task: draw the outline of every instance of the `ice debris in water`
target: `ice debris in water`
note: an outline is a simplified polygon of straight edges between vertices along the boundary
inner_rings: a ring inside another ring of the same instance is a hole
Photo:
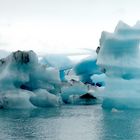
[[[97,59],[97,63],[101,68],[103,72],[107,75],[106,81],[106,85],[104,93],[104,100],[102,105],[104,109],[105,108],[110,109],[115,108],[117,109],[140,108],[140,94],[139,96],[140,89],[139,84],[140,86],[140,51],[139,47],[140,41],[140,23],[138,22],[132,27],[120,21],[116,27],[114,33],[102,32],[102,34],[100,40],[100,48]]]

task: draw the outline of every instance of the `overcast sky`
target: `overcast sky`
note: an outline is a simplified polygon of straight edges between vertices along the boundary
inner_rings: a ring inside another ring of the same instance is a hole
[[[33,49],[38,52],[45,52],[49,51],[56,52],[64,50],[67,52],[70,52],[76,48],[82,48],[95,49],[99,44],[99,39],[102,31],[105,30],[112,32],[114,29],[118,21],[121,20],[131,25],[135,24],[136,20],[140,20],[140,0],[78,0],[0,0],[0,49],[13,50],[11,51],[19,49],[26,50]]]

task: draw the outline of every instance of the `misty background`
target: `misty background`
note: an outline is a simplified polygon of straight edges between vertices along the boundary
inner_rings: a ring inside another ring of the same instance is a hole
[[[81,53],[87,52],[91,50],[95,50],[99,43],[99,39],[102,31],[105,30],[112,32],[118,21],[121,20],[131,25],[135,24],[136,21],[140,19],[140,0],[127,1],[129,0],[0,0],[0,48],[9,51],[14,51],[19,49],[24,50],[33,50],[39,53],[46,53],[50,52],[57,53],[70,53],[74,52]]]

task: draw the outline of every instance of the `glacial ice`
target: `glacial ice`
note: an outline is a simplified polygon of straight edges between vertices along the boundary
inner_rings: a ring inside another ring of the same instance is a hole
[[[46,56],[42,56],[44,57],[39,61],[43,64],[47,64],[47,65],[58,69],[61,70],[71,69],[73,65],[69,58],[65,55],[59,54],[47,54]]]
[[[73,65],[72,61],[65,55],[59,54],[49,54],[47,55],[42,57],[42,60],[41,58],[40,63],[47,65],[48,67],[52,67],[57,69],[59,70],[59,74],[61,81],[66,81],[65,75],[65,71],[71,69],[72,69]]]
[[[34,105],[38,107],[44,107],[55,106],[59,106],[61,102],[61,98],[48,92],[47,90],[43,89],[39,89],[34,91],[35,95],[32,95],[30,98],[30,102]]]
[[[55,90],[59,88],[61,83],[59,75],[59,71],[54,68],[47,68],[39,63],[37,55],[32,51],[27,52],[25,51],[19,51],[11,53],[8,57],[1,59],[0,60],[0,94],[0,107],[3,108],[22,108],[41,107],[61,105],[58,101],[59,98],[61,101],[59,94],[59,90]],[[44,98],[43,100],[41,99]]]
[[[92,83],[91,76],[94,74],[101,74],[101,72],[99,66],[96,65],[96,61],[97,61],[96,57],[95,57],[89,56],[91,57],[88,57],[84,59],[75,66],[74,69],[75,73],[79,76],[81,81],[85,83]]]
[[[102,74],[95,74],[91,76],[91,78],[92,82],[96,84],[97,83],[99,83],[103,86],[105,86],[106,75],[104,73]]]
[[[97,61],[97,65],[99,65],[107,77],[105,81],[105,90],[103,95],[104,99],[102,104],[103,108],[112,109],[112,108],[121,109],[126,109],[131,108],[136,109],[140,108],[140,94],[139,96],[140,88],[139,89],[140,81],[140,50],[139,46],[140,42],[140,23],[138,22],[132,27],[126,24],[121,21],[122,22],[119,22],[115,29],[114,33],[102,32],[101,38],[100,41],[100,50],[98,54]]]
[[[14,109],[18,109],[31,108],[35,108],[35,107],[29,100],[31,95],[32,96],[34,94],[33,92],[25,90],[19,89],[7,89],[9,90],[1,91],[0,96],[0,108]]]
[[[32,51],[16,51],[4,58],[0,59],[0,108],[16,109],[27,108],[35,108],[40,107],[44,108],[49,107],[56,107],[62,105],[63,103],[76,104],[92,104],[96,102],[96,101],[92,93],[88,93],[89,91],[89,85],[85,84],[78,80],[72,79],[77,77],[71,68],[73,67],[71,62],[67,57],[59,57],[58,60],[54,57],[49,58],[50,66],[49,63],[38,60],[38,56]],[[86,63],[91,63],[88,59],[83,61]],[[62,76],[64,79],[66,76],[66,80],[62,80]],[[94,61],[93,64],[97,67]],[[93,70],[92,71],[90,74],[94,74],[93,73]],[[91,70],[88,66],[87,69]],[[63,58],[66,60],[60,60]],[[92,70],[95,67],[91,67]],[[86,68],[85,72],[86,74]]]
[[[75,97],[79,98],[79,96],[88,92],[88,89],[86,85],[79,81],[71,80],[70,83],[65,84],[67,85],[62,86],[61,91],[62,95],[61,93],[62,98],[65,103],[71,103],[73,102],[69,102],[71,101],[69,100],[71,96],[75,96]]]

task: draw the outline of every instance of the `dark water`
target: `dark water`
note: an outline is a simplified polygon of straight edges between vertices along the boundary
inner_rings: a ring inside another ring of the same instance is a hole
[[[0,140],[140,140],[140,111],[135,111],[129,110],[131,111],[117,112],[111,112],[103,110],[99,105],[95,106],[65,106],[58,108],[37,109],[31,110],[0,110]]]

